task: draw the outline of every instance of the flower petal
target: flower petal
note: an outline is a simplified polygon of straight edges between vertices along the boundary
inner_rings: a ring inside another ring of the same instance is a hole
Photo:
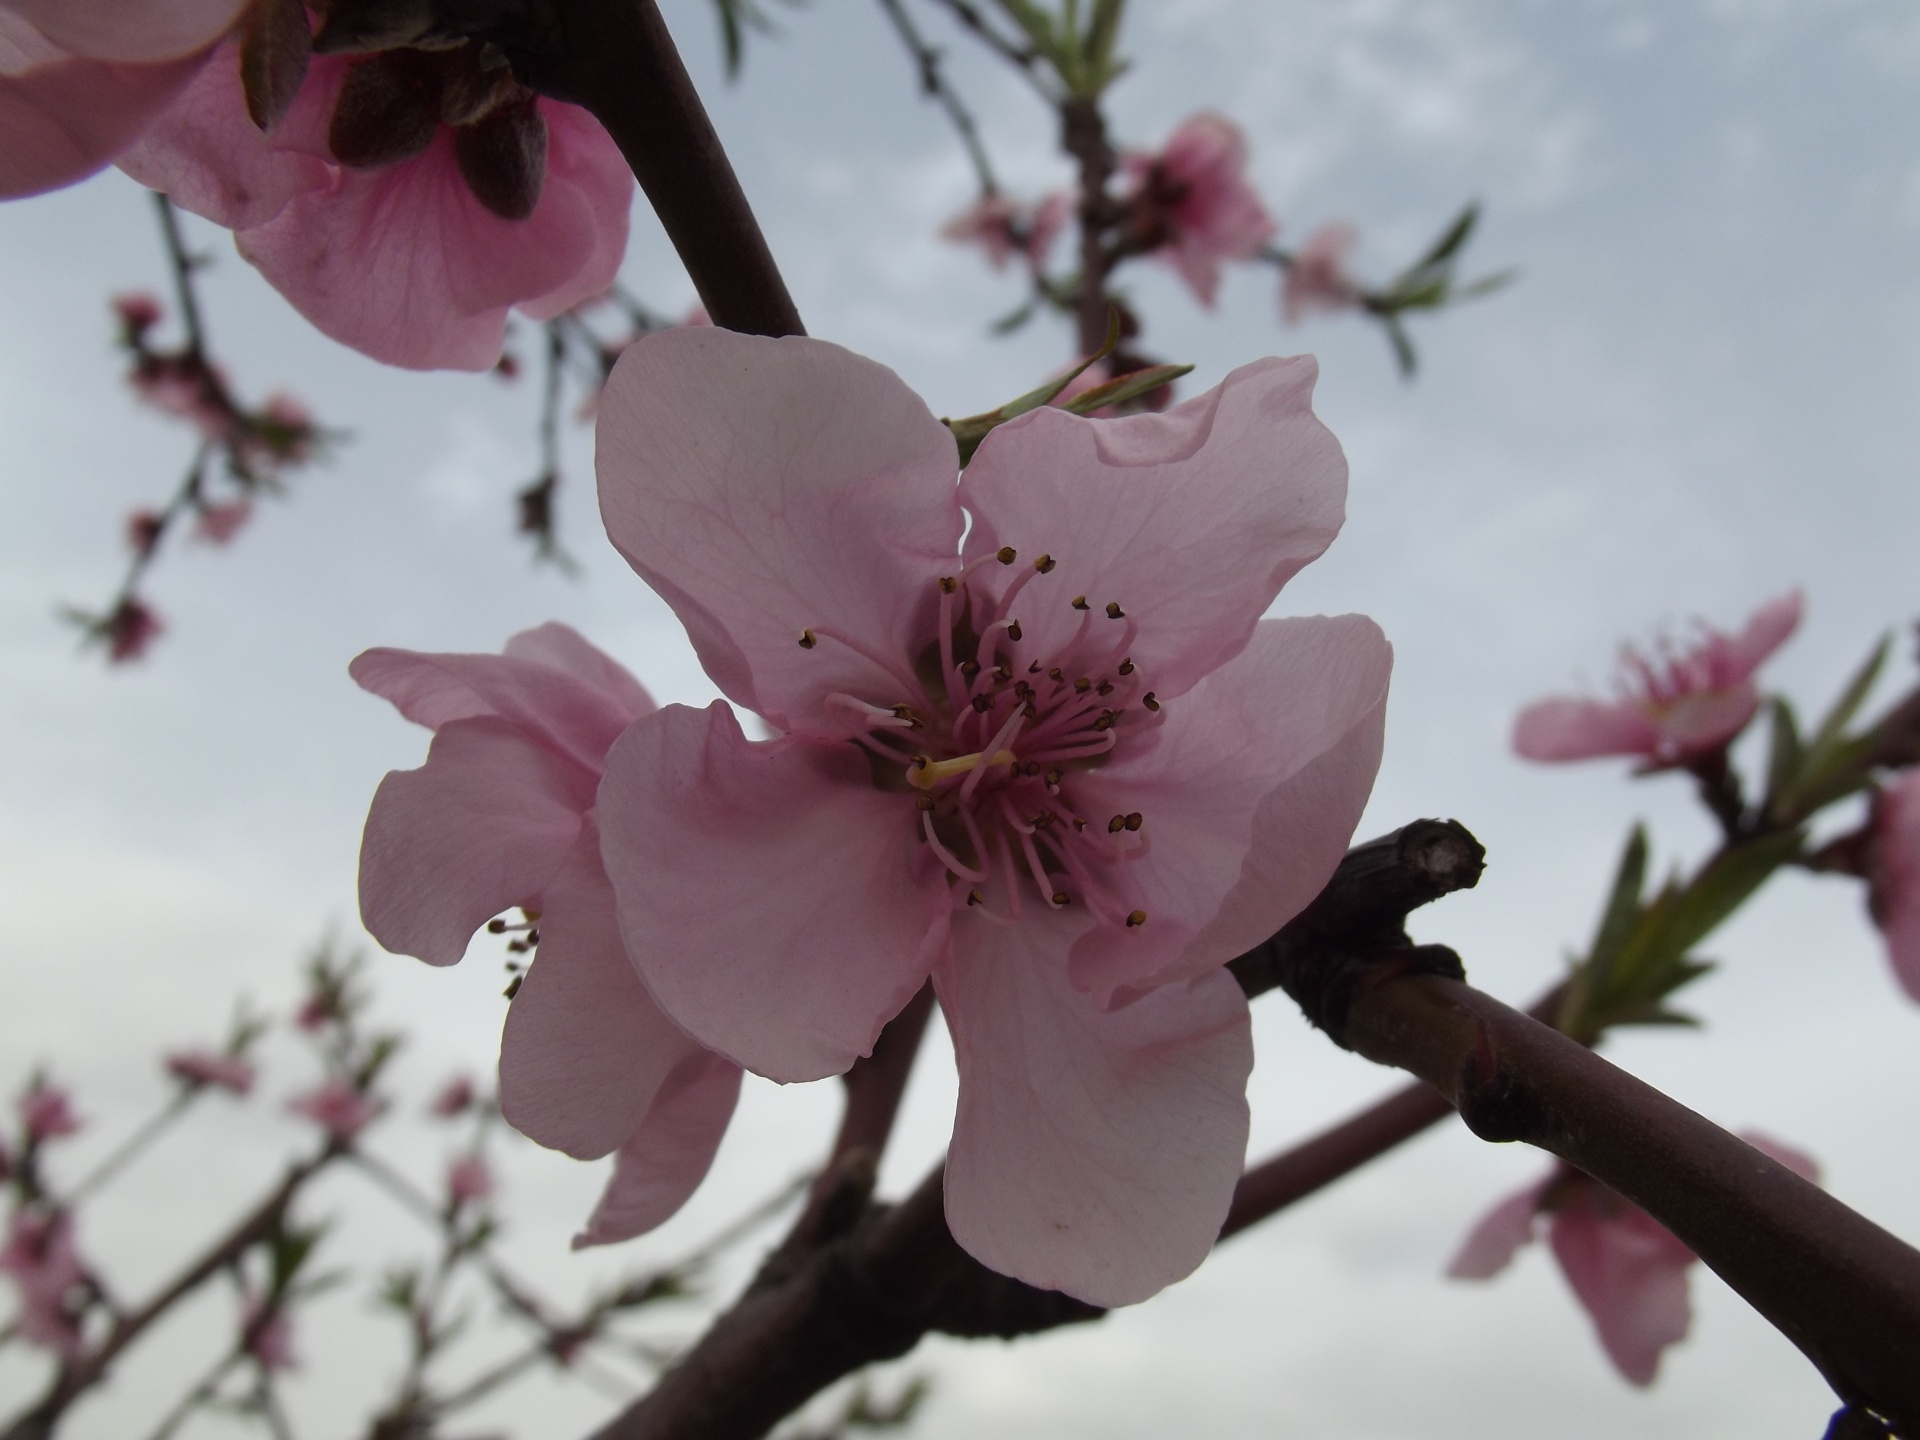
[[[1876,828],[1880,852],[1880,865],[1871,890],[1874,913],[1884,933],[1889,959],[1898,982],[1910,999],[1920,1003],[1920,770],[1908,770],[1892,780],[1878,799]]]
[[[98,171],[139,138],[143,130],[187,87],[202,62],[198,56],[165,64],[139,65],[68,59],[14,73],[0,65],[0,178],[0,198],[24,197],[67,185]],[[0,10],[0,55],[13,37],[6,13]]]
[[[1566,761],[1614,755],[1654,755],[1660,746],[1661,734],[1654,720],[1639,707],[1626,703],[1610,703],[1558,696],[1529,706],[1516,720],[1512,741],[1515,752],[1524,758],[1544,762]]]
[[[1740,678],[1750,677],[1797,629],[1803,614],[1803,594],[1797,590],[1776,598],[1761,607],[1737,636],[1731,637],[1728,647],[1728,657]]]
[[[1130,655],[1160,698],[1178,695],[1244,648],[1260,616],[1290,577],[1324,550],[1342,526],[1347,466],[1337,441],[1310,409],[1317,364],[1302,358],[1263,360],[1235,370],[1216,388],[1163,414],[1090,421],[1046,406],[997,428],[985,438],[963,478],[960,497],[975,519],[964,549],[969,561],[1009,545],[1024,556],[1052,555],[1057,569],[1023,595],[1015,611],[1035,655],[1064,649],[1083,618],[1068,602],[1083,594],[1096,610],[1113,601],[1139,628]]]
[[[650,1231],[677,1212],[705,1178],[736,1106],[743,1071],[711,1052],[701,1051],[687,1058],[668,1078],[643,1122],[617,1154],[613,1176],[583,1231],[572,1241],[575,1249],[622,1240]]]
[[[573,848],[593,798],[594,775],[532,742],[510,725],[493,717],[457,720],[440,727],[422,768],[388,773],[375,794],[362,841],[359,882],[361,915],[367,929],[386,949],[441,965],[458,962],[477,927],[511,905],[532,905]]]
[[[616,895],[627,949],[661,1007],[704,1045],[771,1079],[810,1081],[846,1070],[920,986],[947,940],[947,890],[918,835],[912,800],[876,789],[858,749],[800,741],[747,742],[730,707],[718,701],[704,712],[673,704],[634,724],[609,752],[598,802],[603,855]]]
[[[1550,1228],[1550,1242],[1571,1287],[1592,1318],[1604,1349],[1621,1374],[1636,1386],[1652,1384],[1663,1349],[1686,1336],[1691,1318],[1686,1271],[1696,1257],[1678,1240],[1645,1213],[1629,1206],[1622,1214],[1603,1214],[1588,1203],[1573,1203],[1555,1213]]]
[[[1505,1269],[1522,1246],[1532,1240],[1540,1199],[1552,1180],[1551,1174],[1547,1179],[1529,1186],[1499,1202],[1476,1224],[1445,1271],[1452,1278],[1482,1280],[1490,1279]]]
[[[649,693],[629,671],[568,626],[557,622],[550,622],[516,634],[507,641],[503,651],[508,657],[541,663],[567,672],[591,684],[597,691],[613,699],[630,719],[636,719],[658,708]]]
[[[953,572],[962,522],[954,488],[957,460],[952,436],[891,371],[836,346],[800,337],[772,340],[703,327],[682,327],[647,336],[626,350],[606,386],[596,435],[601,512],[614,545],[681,617],[709,675],[728,697],[790,732],[816,720],[823,695],[842,690],[891,704],[915,690],[910,668],[938,576]],[[808,628],[836,631],[854,644],[824,637],[810,650],[797,643]]]
[[[580,1158],[599,1158],[626,1144],[655,1102],[670,1074],[685,1061],[706,1053],[668,1020],[648,996],[623,947],[615,915],[614,894],[601,868],[597,835],[586,825],[568,860],[539,893],[539,950],[510,1008],[503,1033],[500,1069],[501,1110],[511,1125],[539,1143]]]
[[[1127,986],[1197,975],[1224,963],[1271,935],[1315,898],[1340,863],[1365,806],[1380,761],[1392,652],[1378,626],[1362,615],[1262,621],[1245,650],[1163,710],[1165,724],[1123,747],[1112,764],[1076,778],[1075,800],[1096,823],[1110,814],[1142,813],[1149,851],[1125,868],[1148,922],[1121,935],[1105,927],[1083,936],[1072,949],[1073,979],[1105,1005]]]
[[[149,62],[173,59],[197,51],[216,40],[237,21],[248,0],[7,0],[6,8],[25,18],[56,44],[74,54],[102,61]]]
[[[1192,1272],[1213,1248],[1243,1165],[1248,1126],[1245,1086],[1253,1060],[1248,1007],[1237,985],[1223,972],[1159,989],[1116,1011],[1103,1012],[1067,983],[1058,917],[1036,916],[1008,928],[968,930],[935,973],[936,990],[953,1035],[961,1083],[945,1184],[947,1220],[956,1240],[983,1265],[1103,1307],[1139,1302]]]

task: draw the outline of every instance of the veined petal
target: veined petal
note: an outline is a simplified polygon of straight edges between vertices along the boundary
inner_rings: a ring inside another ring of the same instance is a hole
[[[677,1212],[705,1178],[736,1106],[743,1071],[737,1066],[704,1050],[686,1058],[666,1080],[641,1124],[616,1155],[614,1174],[585,1228],[573,1241],[575,1249],[622,1240],[650,1231]]]
[[[580,1158],[599,1158],[626,1144],[655,1104],[668,1077],[685,1062],[706,1053],[666,1018],[647,994],[624,949],[616,920],[614,896],[602,870],[597,837],[588,821],[564,866],[540,889],[539,949],[509,1009],[501,1043],[500,1090],[502,1113],[515,1128],[541,1144]]]
[[[779,1082],[812,1080],[844,1071],[919,988],[946,942],[949,902],[945,886],[916,833],[917,812],[904,796],[878,791],[857,748],[800,741],[748,742],[729,707],[719,701],[703,712],[672,704],[633,725],[610,750],[597,804],[603,855],[615,891],[627,949],[660,1006],[703,1045]]]
[[[840,690],[885,703],[906,700],[918,641],[926,636],[936,577],[954,572],[961,522],[954,484],[958,460],[952,436],[893,372],[831,344],[797,337],[773,340],[704,327],[681,327],[645,337],[624,352],[605,388],[597,431],[597,466],[602,515],[614,545],[680,615],[709,675],[727,696],[790,732],[818,720],[821,697]],[[798,643],[807,629],[833,630],[854,643],[823,637],[809,650]]]
[[[1547,1179],[1528,1186],[1498,1203],[1478,1221],[1449,1265],[1446,1273],[1453,1278],[1481,1280],[1490,1279],[1507,1268],[1520,1248],[1533,1238],[1540,1199],[1553,1178],[1550,1174]]]
[[[1604,1349],[1622,1375],[1636,1386],[1651,1385],[1663,1350],[1686,1336],[1691,1319],[1687,1272],[1695,1257],[1685,1246],[1645,1213],[1631,1207],[1619,1215],[1604,1215],[1589,1205],[1576,1203],[1554,1213],[1549,1240],[1569,1283],[1593,1321]]]
[[[457,720],[439,728],[424,767],[388,773],[376,792],[364,833],[360,859],[360,905],[364,926],[386,949],[444,966],[460,960],[474,931],[488,919],[513,905],[533,905],[573,848],[593,798],[594,774],[534,743],[508,723],[491,717]]]
[[[104,61],[151,62],[174,59],[202,49],[219,38],[237,21],[248,0],[6,0],[6,8],[25,18],[58,46],[76,55]]]
[[[642,684],[628,670],[568,626],[558,622],[549,622],[513,635],[502,649],[508,657],[549,665],[586,681],[602,694],[614,700],[631,720],[651,712],[658,707]]]
[[[1741,678],[1750,677],[1797,629],[1803,614],[1803,594],[1797,590],[1776,598],[1761,607],[1738,635],[1731,638],[1728,644],[1728,656],[1736,674]]]
[[[1223,972],[1160,988],[1116,1011],[1103,1012],[1067,982],[1055,917],[1036,917],[1003,929],[976,926],[957,933],[953,956],[934,970],[936,991],[952,1032],[959,1070],[959,1101],[945,1181],[946,1213],[953,1236],[975,1258],[1001,1273],[1105,1307],[1140,1302],[1193,1271],[1211,1252],[1244,1162],[1248,1123],[1245,1086],[1253,1061],[1248,1007],[1237,985]]]
[[[1660,746],[1660,728],[1640,706],[1556,696],[1527,707],[1516,720],[1512,741],[1515,752],[1524,758],[1547,763],[1615,755],[1653,755]]]
[[[1096,610],[1115,602],[1139,628],[1130,656],[1162,699],[1179,695],[1244,648],[1259,617],[1291,576],[1326,549],[1343,523],[1347,469],[1339,444],[1310,409],[1317,366],[1310,357],[1262,360],[1231,372],[1215,389],[1162,414],[1095,421],[1044,406],[990,432],[964,474],[960,497],[975,520],[964,547],[969,560],[1009,545],[1025,557],[1048,553],[1057,564],[1044,593],[1030,589],[1014,609],[1035,655],[1062,649],[1083,618],[1067,601],[1082,594]]]
[[[1339,863],[1364,809],[1380,761],[1392,650],[1374,622],[1360,615],[1263,621],[1242,653],[1165,708],[1165,724],[1119,751],[1113,763],[1077,779],[1076,798],[1093,818],[1140,811],[1151,849],[1125,869],[1147,923],[1122,935],[1103,927],[1083,936],[1072,949],[1074,981],[1104,1005],[1131,986],[1198,974],[1223,964],[1275,932],[1316,897]]]
[[[15,73],[0,73],[0,132],[6,143],[0,150],[0,198],[26,197],[73,183],[109,164],[170,106],[192,80],[204,57],[192,56],[168,63],[143,65],[69,59]],[[11,37],[0,33],[0,47]]]

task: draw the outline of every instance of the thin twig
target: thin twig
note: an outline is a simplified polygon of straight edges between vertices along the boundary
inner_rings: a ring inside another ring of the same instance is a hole
[[[170,1128],[191,1105],[202,1087],[183,1086],[152,1118],[136,1130],[69,1191],[63,1203],[69,1208],[104,1185]]]
[[[915,63],[923,94],[939,104],[958,134],[974,168],[984,197],[997,196],[999,187],[974,118],[945,76],[942,53],[927,43],[911,20],[901,0],[879,0]]]
[[[153,196],[169,261],[173,284],[192,356],[204,360],[207,350],[205,330],[192,277],[203,262],[186,250],[174,205],[164,192],[154,191]]]

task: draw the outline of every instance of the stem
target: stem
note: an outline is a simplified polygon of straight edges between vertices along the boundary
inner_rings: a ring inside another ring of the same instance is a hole
[[[847,1094],[843,1120],[822,1175],[829,1174],[841,1158],[858,1149],[870,1150],[876,1160],[884,1152],[935,1002],[932,987],[929,981],[882,1031],[870,1055],[855,1062],[842,1078]]]
[[[620,148],[680,256],[714,324],[741,332],[774,336],[805,333],[801,321],[749,204],[653,0],[550,0],[550,34],[522,36],[517,61],[535,87],[584,106],[600,120]]]
[[[912,22],[900,0],[879,0],[915,63],[923,95],[936,101],[943,109],[962,141],[984,196],[991,197],[998,193],[999,188],[974,118],[945,79],[941,53],[926,42]]]
[[[1103,347],[1108,329],[1107,282],[1113,260],[1106,236],[1117,220],[1117,206],[1108,191],[1117,162],[1096,97],[1070,97],[1061,103],[1062,146],[1078,163],[1080,247],[1081,271],[1074,304],[1080,355],[1093,355]]]
[[[194,358],[203,358],[206,352],[206,335],[191,275],[199,264],[186,249],[180,229],[175,208],[166,193],[155,191],[152,195],[158,213],[160,226],[169,261],[176,298],[179,305],[190,351]]]
[[[134,1132],[72,1188],[63,1203],[70,1208],[105,1184],[163,1134],[189,1107],[198,1094],[198,1087],[186,1088],[182,1087],[162,1109]]]

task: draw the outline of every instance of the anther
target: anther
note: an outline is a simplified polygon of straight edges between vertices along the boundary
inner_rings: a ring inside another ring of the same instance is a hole
[[[985,714],[993,708],[994,700],[992,696],[986,695],[975,696],[972,702],[972,708],[978,713]]]
[[[1091,688],[1092,683],[1090,679],[1086,677],[1079,677],[1074,682],[1074,688],[1076,692],[1084,694]]]
[[[498,935],[505,933],[508,923],[503,919],[497,918],[488,922],[486,928],[489,934]]]
[[[1116,715],[1114,711],[1108,710],[1103,712],[1093,723],[1092,730],[1103,732],[1111,729],[1115,723]]]
[[[896,718],[906,721],[910,729],[923,729],[922,723],[907,704],[899,704],[891,708],[891,712]]]
[[[1028,823],[1038,830],[1046,829],[1055,823],[1056,817],[1052,811],[1044,811],[1032,817]]]
[[[1057,908],[1065,908],[1070,902],[1070,897],[1065,891],[1054,891],[1050,897],[1052,905]]]
[[[1026,719],[1033,720],[1038,718],[1037,708],[1030,699],[1022,707],[1022,712]]]
[[[1012,546],[1003,546],[996,553],[996,559],[1003,565],[1011,565],[1017,560],[1017,552]]]
[[[1096,687],[1096,693],[1102,697],[1111,694],[1114,688],[1113,684],[1109,681],[1104,680]]]
[[[1076,832],[1084,831],[1089,822],[1083,817],[1076,816],[1073,820],[1073,826]]]
[[[1040,771],[1037,762],[1022,762],[1018,768],[1021,775],[1031,778],[1038,775]]]
[[[1138,928],[1146,923],[1147,917],[1145,910],[1135,909],[1126,917],[1126,928]]]
[[[1012,679],[1012,673],[1010,668],[1003,664],[995,667],[993,674],[996,680],[1003,684]]]
[[[1155,696],[1154,692],[1149,691],[1142,696],[1142,704],[1150,711],[1158,712],[1160,705]]]
[[[981,667],[977,660],[968,659],[959,664],[958,669],[963,676],[970,679],[978,675]]]
[[[1072,608],[1086,612],[1090,607],[1085,595],[1081,595],[1074,598],[1071,603]]]
[[[925,754],[916,754],[908,763],[910,769],[916,771],[925,771],[932,762],[930,756]]]
[[[1043,553],[1034,563],[1035,570],[1042,575],[1054,570],[1056,563],[1050,554]]]
[[[524,975],[515,974],[503,991],[504,998],[510,1001],[515,998],[524,980]]]
[[[811,629],[803,629],[798,642],[802,649],[813,649],[819,642]]]
[[[1132,833],[1140,830],[1144,822],[1142,812],[1131,812],[1125,816],[1123,820],[1124,828]]]
[[[1064,678],[1064,671],[1059,667],[1052,667],[1047,672],[1048,678],[1056,682],[1061,682]]]
[[[975,888],[969,891],[967,899],[967,904],[971,907],[982,905],[984,902],[984,897],[982,893],[979,889]]]
[[[946,594],[954,594],[958,588],[958,581],[956,577],[950,576],[943,576],[939,578],[938,584],[941,591]]]
[[[1105,608],[1107,616],[1111,619],[1117,619],[1124,618],[1125,613],[1117,602],[1108,602]]]
[[[1016,642],[1022,639],[1023,633],[1020,623],[1016,620],[1012,620],[1009,624],[1006,632],[1009,639]]]
[[[1030,663],[1028,674],[1039,674],[1041,671],[1041,664],[1037,659]]]
[[[929,795],[916,796],[916,805],[919,810],[930,812],[935,809],[936,803],[933,797]]]
[[[1129,658],[1124,658],[1117,667],[1117,673],[1123,677],[1130,675],[1134,672],[1135,667]]]
[[[1109,833],[1118,833],[1126,828],[1127,817],[1123,814],[1116,814],[1110,820],[1107,826]]]
[[[1049,768],[1044,774],[1044,783],[1050,789],[1057,787],[1063,777],[1063,772],[1056,768]]]

